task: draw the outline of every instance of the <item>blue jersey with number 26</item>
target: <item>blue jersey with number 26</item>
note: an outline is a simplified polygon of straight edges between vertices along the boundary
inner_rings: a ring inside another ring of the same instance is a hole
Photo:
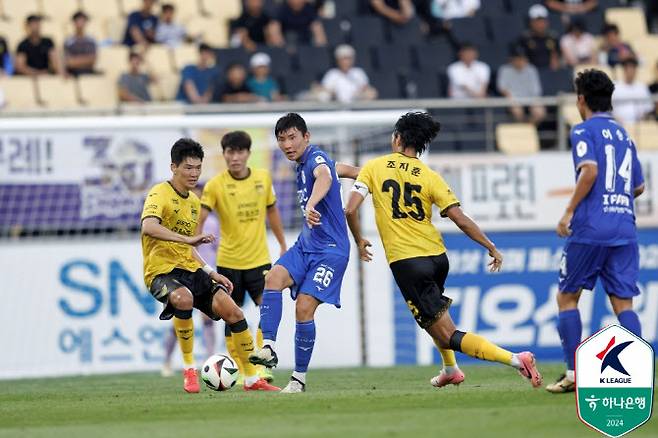
[[[643,184],[644,180],[635,145],[624,128],[620,125],[607,113],[598,113],[589,119],[573,128],[571,135],[572,152],[577,180],[582,164],[594,163],[598,169],[597,177],[591,190],[577,207],[571,222],[572,235],[568,239],[572,242],[608,246],[620,246],[636,241],[636,232],[634,208],[634,190]]]

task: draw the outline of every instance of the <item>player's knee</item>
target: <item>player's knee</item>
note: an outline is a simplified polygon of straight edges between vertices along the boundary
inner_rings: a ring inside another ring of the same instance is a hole
[[[579,294],[574,293],[562,292],[558,292],[556,299],[558,305],[558,309],[561,311],[577,308],[578,304],[578,300]]]
[[[266,274],[265,279],[265,289],[270,290],[276,290],[280,291],[289,286],[290,285],[285,284],[287,275],[285,270],[279,269],[275,267]]]
[[[170,293],[169,297],[169,301],[174,308],[180,310],[189,310],[193,308],[193,297],[191,293],[186,288],[180,288]]]
[[[304,295],[299,295],[296,301],[296,321],[309,321],[314,319],[314,312],[317,307],[317,303],[311,298]]]
[[[238,306],[234,304],[234,305],[227,309],[223,318],[228,325],[233,324],[237,322],[241,321],[245,319],[244,314]]]

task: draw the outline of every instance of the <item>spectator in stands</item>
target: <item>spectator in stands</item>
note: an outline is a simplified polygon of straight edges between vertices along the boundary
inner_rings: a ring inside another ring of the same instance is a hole
[[[246,82],[247,76],[247,72],[244,66],[238,63],[233,63],[226,68],[226,78],[223,86],[215,88],[219,91],[214,96],[213,101],[225,103],[246,103],[255,102],[261,100],[258,96],[252,93],[247,86]]]
[[[561,37],[560,44],[561,51],[565,61],[570,66],[576,66],[582,64],[593,64],[597,63],[596,49],[596,42],[593,36],[587,32],[585,22],[580,18],[574,18],[570,23],[566,34]]]
[[[460,47],[458,56],[460,60],[453,63],[448,66],[447,72],[449,83],[448,97],[458,99],[481,98],[487,97],[487,91],[490,79],[490,67],[485,63],[478,60],[478,50],[472,43],[465,43]]]
[[[279,101],[283,100],[278,83],[270,74],[270,67],[271,61],[270,56],[265,53],[260,52],[253,55],[250,60],[251,75],[247,81],[247,86],[250,92],[264,100],[269,101]]]
[[[552,11],[565,15],[580,15],[588,13],[594,10],[598,5],[598,0],[546,0],[545,3],[546,7]]]
[[[370,4],[372,11],[380,15],[396,25],[403,25],[409,22],[415,15],[413,4],[411,0],[370,0]]]
[[[658,60],[654,68],[654,80],[652,84],[650,84],[649,89],[651,93],[654,97],[657,97],[658,93]],[[658,121],[658,101],[654,101],[655,105],[655,117]]]
[[[445,20],[470,17],[474,16],[481,6],[480,0],[430,0],[432,14],[436,17]]]
[[[520,98],[528,98],[539,97],[543,94],[539,75],[536,67],[529,63],[526,57],[523,48],[517,46],[513,46],[510,51],[510,62],[500,67],[497,76],[497,89],[500,94],[505,97],[512,100]],[[539,124],[546,116],[546,109],[541,105],[529,105],[527,108],[529,114],[528,121],[535,124]],[[518,104],[512,104],[509,111],[517,122],[526,122],[526,108]]]
[[[97,57],[97,48],[95,39],[86,34],[86,26],[88,22],[88,17],[83,11],[78,11],[72,16],[72,20],[74,27],[74,34],[65,40],[64,47],[64,61],[67,72],[72,75],[89,74],[94,73],[94,67]]]
[[[369,85],[369,80],[367,75],[363,69],[359,67],[355,67],[355,51],[350,45],[344,44],[338,46],[334,53],[337,67],[330,69],[324,76],[321,84],[324,91],[330,95],[331,99],[336,100],[342,103],[348,103],[357,100],[371,100],[377,98],[377,92],[373,87]]]
[[[560,65],[559,48],[557,38],[549,28],[548,15],[548,10],[542,4],[535,4],[529,8],[528,14],[529,22],[529,27],[520,38],[519,43],[524,49],[527,57],[530,62],[538,68],[550,68],[554,70],[558,69]]]
[[[13,73],[13,67],[10,52],[5,38],[0,35],[0,76]]]
[[[155,42],[155,36],[158,23],[158,17],[152,13],[155,0],[142,0],[143,2],[141,10],[133,12],[128,16],[126,28],[124,37],[123,44],[131,47],[137,44],[144,46]]]
[[[219,75],[219,71],[216,65],[216,56],[215,52],[209,45],[202,43],[199,47],[199,59],[197,64],[184,67],[181,73],[181,82],[176,99],[191,104],[206,104],[210,102],[212,98],[216,80]]]
[[[602,31],[604,40],[603,42],[602,51],[607,63],[610,67],[614,67],[628,59],[636,59],[636,55],[630,45],[622,41],[621,38],[619,28],[614,24],[606,24]]]
[[[187,36],[187,32],[184,26],[174,21],[175,7],[173,4],[162,4],[160,18],[157,24],[155,35],[155,43],[164,44],[171,47],[175,47],[185,42],[191,41],[193,39]]]
[[[127,102],[140,103],[152,101],[148,87],[151,82],[155,79],[147,74],[143,73],[141,68],[143,63],[142,55],[132,51],[129,56],[129,71],[121,75],[118,81],[118,88],[119,98],[121,102]]]
[[[313,44],[317,46],[326,46],[327,40],[324,28],[313,5],[306,2],[306,0],[287,0],[284,4],[280,6],[272,32],[276,35],[275,40],[283,42],[290,46]]]
[[[50,38],[41,36],[41,17],[37,15],[31,15],[26,18],[27,37],[18,45],[16,57],[16,73],[23,75],[38,75],[54,73],[64,73],[53,42]]]
[[[638,62],[635,58],[624,59],[621,64],[623,68],[623,80],[615,82],[615,89],[613,95],[613,114],[617,120],[624,124],[631,124],[643,119],[654,110],[654,105],[651,99],[651,94],[647,85],[637,80],[637,70]]]
[[[233,34],[232,39],[235,45],[240,45],[249,51],[255,51],[258,45],[264,45],[283,46],[283,42],[281,34],[274,21],[264,9],[264,5],[263,0],[245,0],[242,14],[237,19],[232,22]]]

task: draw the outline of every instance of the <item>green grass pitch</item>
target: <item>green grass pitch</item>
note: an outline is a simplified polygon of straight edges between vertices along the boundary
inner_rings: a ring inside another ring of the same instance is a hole
[[[185,394],[182,390],[182,377],[162,378],[156,374],[131,374],[52,379],[34,379],[2,382],[0,388],[0,437],[64,437],[68,438],[143,437],[213,437],[217,438],[252,437],[439,437],[564,438],[601,436],[586,427],[577,419],[574,395],[552,395],[542,389],[534,390],[509,367],[495,366],[463,366],[468,378],[460,387],[449,387],[438,390],[429,386],[429,380],[436,372],[436,367],[401,367],[377,369],[355,369],[311,370],[308,376],[308,390],[305,394],[247,393],[238,388],[222,393],[203,388],[201,394]],[[658,420],[653,419],[628,436],[658,438]],[[563,365],[544,364],[540,368],[547,380],[555,378]],[[289,377],[286,371],[276,371],[276,383],[283,386]]]

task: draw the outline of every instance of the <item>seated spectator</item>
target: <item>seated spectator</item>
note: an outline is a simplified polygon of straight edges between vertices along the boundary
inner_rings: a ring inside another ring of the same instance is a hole
[[[631,124],[643,119],[654,110],[654,106],[648,86],[636,79],[638,63],[636,59],[625,59],[621,64],[623,68],[623,81],[615,81],[615,89],[612,97],[613,107],[613,114],[617,120],[624,124]]]
[[[74,34],[67,39],[64,44],[64,61],[67,72],[72,75],[89,74],[94,73],[94,67],[97,57],[97,48],[95,39],[87,35],[85,29],[88,22],[88,17],[83,11],[78,11],[73,15],[72,20],[74,27]]]
[[[483,98],[487,96],[487,91],[490,79],[490,67],[485,63],[477,60],[479,54],[477,48],[473,45],[469,43],[465,43],[460,48],[458,55],[459,61],[453,63],[448,66],[447,73],[449,81],[449,86],[448,93],[451,98],[460,99],[479,98]]]
[[[554,70],[558,69],[560,64],[558,40],[556,36],[549,28],[548,15],[548,11],[543,5],[535,4],[529,8],[528,14],[529,22],[529,27],[520,38],[519,43],[524,49],[527,57],[530,62],[538,68],[550,68]]]
[[[53,41],[49,38],[41,36],[41,17],[37,15],[31,15],[26,18],[27,37],[18,46],[16,56],[16,64],[15,69],[17,74],[34,76],[37,75],[55,73],[64,73],[56,52]]]
[[[280,93],[278,82],[270,75],[270,68],[271,60],[269,55],[261,52],[253,55],[250,60],[251,76],[247,81],[247,86],[250,92],[264,100],[269,101],[281,101],[283,99]]]
[[[13,74],[13,67],[10,52],[5,38],[0,35],[0,76],[4,74]]]
[[[173,4],[163,4],[161,10],[161,14],[158,22],[155,34],[155,43],[164,44],[171,47],[175,47],[185,42],[192,41],[187,35],[186,30],[184,26],[174,21],[175,7]]]
[[[601,63],[607,63],[610,67],[614,67],[628,59],[636,59],[636,55],[630,45],[621,40],[619,28],[614,24],[606,24],[603,29],[602,33],[604,38],[602,47],[603,55],[606,60]]]
[[[474,16],[478,9],[480,8],[481,4],[480,0],[430,0],[431,6],[431,12],[433,16],[445,20],[470,17]]]
[[[515,46],[510,51],[510,62],[500,67],[497,76],[497,90],[503,96],[509,99],[541,97],[542,93],[542,89],[539,75],[537,70],[533,65],[529,63],[522,48]],[[528,121],[537,125],[546,117],[546,109],[541,105],[530,105],[527,109],[529,113]],[[515,104],[510,107],[510,113],[517,122],[526,122],[526,107]]]
[[[329,70],[324,76],[322,80],[322,88],[330,95],[331,99],[336,100],[342,103],[348,103],[357,100],[371,100],[377,98],[377,92],[369,83],[368,76],[362,68],[354,66],[355,62],[355,50],[346,43],[337,47],[334,53],[337,67]]]
[[[277,40],[285,41],[285,45],[293,46],[313,44],[317,46],[326,46],[327,40],[323,25],[319,18],[315,8],[304,0],[287,0],[284,4],[280,6],[274,26],[272,28]]]
[[[409,22],[415,14],[413,5],[411,0],[370,0],[371,10],[397,25],[403,25]]]
[[[152,13],[155,0],[142,0],[143,4],[141,10],[133,12],[128,16],[127,21],[123,44],[131,47],[137,44],[145,46],[155,42],[155,35],[158,23],[158,17]]]
[[[232,22],[233,34],[232,40],[236,46],[240,45],[250,51],[255,51],[258,45],[263,45],[284,46],[281,34],[277,29],[274,21],[264,9],[264,4],[263,0],[245,0],[242,14],[237,19]]]
[[[580,15],[588,13],[595,9],[598,5],[598,0],[546,0],[545,4],[547,8],[554,12],[566,15]]]
[[[184,67],[181,73],[181,82],[176,99],[191,104],[206,104],[210,102],[212,98],[214,89],[214,85],[219,74],[219,71],[216,65],[216,55],[214,50],[207,44],[201,44],[199,47],[199,59],[197,64]]]
[[[141,55],[132,51],[129,56],[129,71],[121,75],[118,81],[118,88],[119,98],[121,102],[132,102],[134,103],[147,102],[152,101],[148,87],[153,80],[151,76],[141,71],[143,60]]]
[[[652,84],[650,84],[649,89],[651,93],[655,98],[657,94],[658,96],[658,62],[657,62],[654,68],[654,80]],[[655,101],[655,116],[657,120],[658,118],[658,101]]]
[[[217,91],[213,99],[214,102],[231,103],[246,103],[259,101],[261,99],[251,92],[247,86],[246,82],[247,76],[247,72],[244,66],[238,63],[235,63],[228,66],[226,70],[226,78],[223,86],[217,87]]]
[[[563,35],[560,41],[560,48],[566,63],[572,67],[583,64],[597,64],[596,47],[596,42],[593,36],[586,31],[586,27],[584,21],[580,18],[575,18],[569,25],[567,33]]]

